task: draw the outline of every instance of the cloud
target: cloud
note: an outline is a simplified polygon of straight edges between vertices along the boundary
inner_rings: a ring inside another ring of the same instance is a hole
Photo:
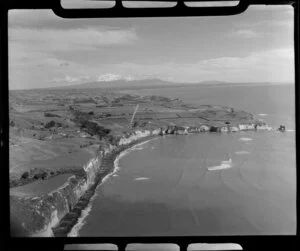
[[[8,26],[9,28],[16,27],[35,27],[37,26],[45,28],[50,26],[54,26],[63,21],[67,20],[60,17],[56,16],[52,10],[50,9],[32,9],[28,10],[20,9],[12,9],[14,10],[9,10],[8,15]]]
[[[102,27],[95,29],[91,28],[83,29],[69,29],[65,30],[57,29],[22,28],[18,27],[9,29],[9,71],[10,79],[15,81],[14,86],[22,86],[26,85],[25,78],[29,86],[31,81],[36,83],[41,80],[47,83],[55,76],[64,76],[66,73],[68,76],[87,75],[91,73],[95,76],[95,67],[91,69],[79,62],[63,56],[67,53],[81,59],[86,51],[93,55],[93,51],[103,47],[108,47],[122,45],[122,46],[132,44],[138,39],[134,29],[114,29],[110,27]],[[70,82],[75,81],[74,77],[60,79],[55,79],[54,82],[59,83],[62,81]]]
[[[61,62],[59,66],[62,67],[67,67],[71,64],[67,62],[62,62],[62,64]]]
[[[122,79],[122,76],[117,74],[107,73],[108,74],[104,74],[98,77],[97,80],[98,81],[113,81]]]
[[[294,80],[294,52],[293,48],[282,48],[277,49],[252,53],[245,57],[224,57],[202,60],[192,63],[185,63],[167,62],[156,64],[139,64],[128,62],[121,63],[109,66],[106,67],[117,74],[122,75],[130,74],[139,79],[145,77],[151,78],[152,77],[179,82],[199,82],[203,80],[217,80],[245,82],[270,81],[271,82],[285,82]]]
[[[235,24],[236,27],[240,29],[258,29],[264,31],[262,32],[266,32],[266,30],[272,28],[276,28],[281,29],[277,32],[281,32],[283,28],[290,27],[292,28],[293,26],[293,18],[285,18],[283,19],[277,19],[267,20],[253,21],[249,22],[243,21],[236,23]]]
[[[33,46],[37,49],[49,51],[58,50],[58,51],[79,50],[88,50],[93,48],[95,49],[102,46],[115,45],[131,44],[137,40],[137,35],[134,29],[130,29],[124,30],[120,29],[116,29],[98,28],[100,29],[93,28],[67,29],[69,30],[53,29],[20,28],[13,28],[9,30],[9,42],[16,43],[20,43],[29,47],[33,47]]]
[[[292,27],[294,22],[294,16],[293,9],[290,9],[290,7],[284,6],[278,6],[281,8],[279,8],[275,6],[269,6],[265,7],[261,6],[256,6],[255,8],[256,12],[253,8],[251,13],[256,14],[257,18],[251,20],[247,19],[246,18],[234,23],[234,27],[238,28],[239,29],[253,29],[257,30],[257,29],[265,31],[269,30],[271,28],[276,28],[280,29],[279,32],[281,32],[283,28],[290,27]],[[262,10],[268,11],[264,13],[260,11],[260,7]],[[274,9],[274,7],[276,11],[277,10],[275,13]],[[251,8],[253,7],[248,7]]]
[[[229,32],[229,36],[237,37],[242,38],[250,39],[251,38],[256,38],[261,36],[261,34],[259,34],[259,33],[249,29],[238,29],[240,30],[236,30],[230,33]]]
[[[125,75],[116,74],[110,73],[106,73],[101,75],[96,78],[97,81],[102,81],[107,82],[111,81],[120,80],[130,81],[138,79],[141,79],[144,78],[139,75],[135,75],[135,76],[129,74]]]
[[[64,76],[66,77],[60,78],[54,78],[50,81],[53,83],[71,83],[78,82],[86,80],[89,80],[90,78],[90,76],[86,76],[72,77],[68,75]]]
[[[65,82],[70,83],[79,81],[79,78],[71,77],[68,75],[67,75],[63,78],[55,78],[50,82],[58,83]]]
[[[10,68],[21,68],[23,69],[31,67],[45,67],[54,69],[57,68],[61,68],[74,67],[75,63],[66,60],[62,60],[57,58],[53,55],[46,51],[39,50],[34,48],[34,46],[30,46],[19,43],[9,43],[9,64]]]
[[[245,57],[225,57],[213,59],[206,60],[199,63],[203,66],[209,67],[213,69],[219,70],[223,69],[232,70],[266,70],[268,69],[273,70],[275,66],[279,68],[284,66],[284,68],[288,67],[292,69],[294,62],[294,52],[293,48],[280,48],[282,49],[277,49],[252,53]]]
[[[26,64],[30,61],[25,58],[31,55],[21,54],[25,59],[19,58],[18,65],[10,68],[9,72],[10,88],[16,89],[37,87],[42,86],[47,87],[55,85],[57,86],[61,85],[77,83],[82,83],[86,81],[109,81],[121,79],[124,80],[132,80],[158,78],[165,80],[176,82],[191,83],[197,83],[207,80],[216,80],[234,82],[294,82],[294,49],[288,47],[269,50],[257,51],[246,56],[234,57],[219,57],[187,63],[162,61],[154,63],[150,63],[146,61],[142,63],[125,62],[106,64],[96,65],[77,65],[74,63],[53,58],[46,58],[42,55],[34,59],[32,64]],[[36,68],[35,63],[43,63],[44,67]],[[69,65],[62,67],[59,65],[65,65]]]

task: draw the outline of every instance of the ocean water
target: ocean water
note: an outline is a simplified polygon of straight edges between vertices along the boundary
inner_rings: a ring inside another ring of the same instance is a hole
[[[122,154],[116,161],[116,172],[97,188],[96,194],[86,215],[80,222],[74,235],[85,236],[107,236],[208,235],[241,235],[296,234],[296,165],[294,111],[294,90],[292,85],[282,86],[278,85],[266,86],[262,86],[202,87],[139,90],[134,92],[143,95],[155,94],[182,99],[192,103],[225,105],[248,111],[263,119],[270,125],[276,128],[282,123],[289,129],[284,133],[271,131],[224,133],[206,133],[190,135],[164,136],[136,146]]]
[[[290,84],[286,85],[267,84],[233,84],[231,85],[228,84],[224,85],[220,85],[200,86],[153,89],[131,90],[125,92],[141,95],[158,95],[173,98],[178,98],[186,102],[191,103],[213,105],[220,105],[227,106],[246,111],[251,113],[259,118],[264,120],[272,126],[278,127],[281,124],[285,124],[290,129],[295,129],[295,95],[294,85]]]

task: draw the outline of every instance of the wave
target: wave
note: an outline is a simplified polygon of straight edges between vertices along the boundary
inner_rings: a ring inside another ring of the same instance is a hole
[[[114,162],[114,170],[113,174],[115,174],[118,170],[119,172],[120,167],[119,163],[120,159],[127,155],[133,151],[137,150],[141,150],[145,148],[141,148],[141,146],[153,140],[158,139],[156,138],[152,138],[154,139],[150,139],[135,145],[130,148],[127,149],[121,152],[116,158]]]
[[[114,169],[113,174],[114,174],[120,170],[120,166],[119,163],[120,159],[127,155],[128,154],[133,150],[129,149],[126,149],[117,156],[114,161]]]
[[[111,176],[115,177],[119,176],[116,174],[120,169],[120,167],[119,162],[121,158],[125,156],[131,152],[135,150],[140,150],[139,148],[143,145],[152,140],[156,139],[157,138],[153,138],[135,145],[123,151],[115,158],[114,163],[114,171],[104,177],[99,185],[100,186],[104,184]],[[95,192],[88,205],[85,209],[82,210],[82,212],[81,216],[76,224],[72,229],[68,235],[68,237],[77,237],[79,231],[85,223],[86,218],[89,214],[92,208],[93,201],[97,195],[97,192]],[[137,180],[141,180],[148,179],[150,178],[143,177],[139,177],[141,178],[137,178]]]
[[[140,177],[133,179],[136,181],[146,180],[149,180],[149,178],[147,177]]]
[[[269,114],[259,113],[261,114],[256,114],[259,116],[267,116]]]
[[[135,147],[134,150],[143,150],[144,148],[140,146],[141,147]]]
[[[239,139],[239,140],[244,141],[252,141],[253,139],[252,138],[242,137],[240,138]]]
[[[211,171],[218,170],[227,169],[232,167],[232,160],[231,158],[227,161],[223,161],[222,160],[221,165],[217,166],[208,167],[208,170]]]
[[[86,218],[89,214],[92,208],[92,203],[95,197],[96,197],[96,192],[91,199],[88,205],[85,209],[82,210],[81,215],[81,216],[78,220],[78,221],[67,236],[68,237],[77,237],[79,232],[79,231],[85,223],[85,220]]]
[[[113,172],[109,174],[104,177],[99,185],[100,186],[104,184],[111,176],[116,177],[115,174],[116,176],[116,172],[120,169],[114,169],[114,171]]]
[[[82,210],[82,212],[81,216],[76,224],[72,229],[68,235],[68,237],[77,237],[78,235],[79,230],[82,228],[85,223],[85,220],[86,218],[89,214],[92,208],[93,201],[97,194],[97,192],[95,192],[88,205],[85,209]],[[134,147],[127,149],[122,152],[118,155],[114,161],[114,171],[104,177],[99,185],[100,186],[104,184],[111,176],[114,177],[118,176],[116,173],[118,172],[120,168],[119,163],[120,158],[121,158],[128,154]]]
[[[154,138],[147,140],[135,145],[129,149],[135,149],[133,148],[139,147],[149,142],[157,139],[158,138]]]
[[[93,201],[97,194],[97,192],[95,192],[95,193],[91,200],[86,208],[82,210],[82,212],[81,216],[76,224],[72,229],[68,235],[68,237],[77,237],[78,235],[79,230],[82,228],[85,223],[85,220],[86,218],[89,214],[92,208]],[[119,170],[120,169],[119,162],[120,159],[131,152],[132,151],[134,150],[137,145],[125,150],[118,155],[114,161],[114,171],[104,177],[99,185],[100,186],[104,184],[112,175],[112,177],[116,177],[119,175],[117,174],[116,174]]]

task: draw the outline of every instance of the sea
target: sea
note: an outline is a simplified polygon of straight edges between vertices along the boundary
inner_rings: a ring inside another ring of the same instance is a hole
[[[294,85],[259,84],[204,85],[202,86],[127,90],[123,92],[142,95],[157,95],[181,99],[189,103],[220,105],[246,110],[276,129],[282,124],[288,129],[283,133],[276,130],[268,131],[225,133],[206,133],[187,135],[168,135],[139,144],[121,154],[115,161],[115,171],[98,187],[94,197],[79,222],[73,229],[69,236],[180,236],[223,235],[296,235],[296,157],[295,134],[295,96]]]

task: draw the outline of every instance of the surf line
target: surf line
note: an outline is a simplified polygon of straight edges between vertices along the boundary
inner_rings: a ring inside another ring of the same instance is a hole
[[[221,165],[217,166],[208,167],[208,170],[211,171],[218,170],[227,169],[232,167],[232,159],[230,158],[229,160],[225,161],[221,161]]]
[[[135,150],[135,148],[143,145],[151,141],[159,138],[161,136],[157,135],[153,136],[146,137],[131,143],[118,149],[114,152],[112,152],[108,154],[103,158],[102,163],[106,163],[105,164],[101,164],[101,168],[110,169],[113,165],[113,169],[101,179],[95,189],[97,191],[99,187],[105,183],[111,176],[116,175],[116,173],[120,170],[119,161],[121,158],[125,156],[131,152]],[[92,205],[94,200],[98,194],[96,191],[90,200],[89,204],[82,210],[82,215],[78,218],[77,222],[72,228],[67,235],[69,237],[77,237],[81,228],[85,225],[86,221],[86,219],[89,215],[92,209]]]
[[[213,171],[218,170],[227,169],[232,167],[232,159],[229,155],[227,152],[227,159],[229,160],[221,161],[221,164],[217,166],[213,166],[206,168],[210,171]]]

